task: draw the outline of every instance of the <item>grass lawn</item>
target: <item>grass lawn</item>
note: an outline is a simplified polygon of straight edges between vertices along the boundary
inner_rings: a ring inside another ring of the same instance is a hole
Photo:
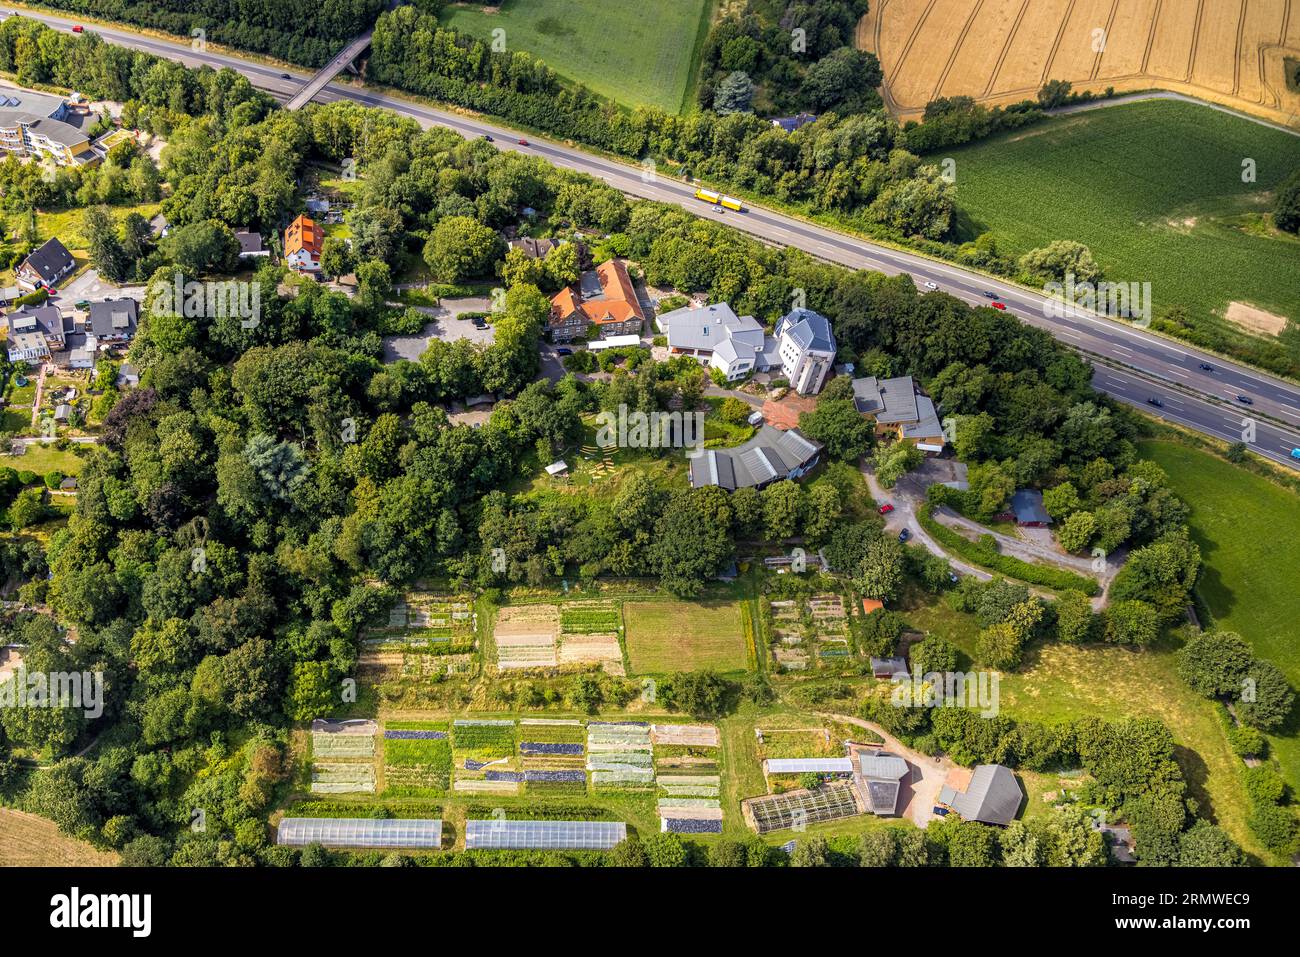
[[[23,456],[0,455],[0,465],[6,465],[18,471],[27,470],[42,476],[56,469],[65,475],[78,475],[83,467],[85,461],[70,450],[62,451],[55,448],[53,443],[47,444],[31,443]]]
[[[695,67],[702,24],[711,12],[712,0],[657,0],[651,6],[636,0],[549,0],[543,5],[530,0],[504,0],[498,12],[488,14],[478,5],[457,5],[446,8],[441,21],[466,34],[491,41],[495,29],[505,30],[504,41],[508,49],[528,51],[565,77],[624,105],[657,107],[674,114],[680,111]]]
[[[1222,317],[1230,301],[1244,302],[1293,320],[1283,342],[1292,361],[1300,367],[1300,284],[1281,280],[1295,273],[1300,256],[1300,241],[1276,232],[1264,221],[1275,189],[1300,163],[1300,140],[1281,132],[1195,104],[1155,101],[1107,108],[1060,118],[944,154],[954,159],[962,239],[991,230],[1009,253],[1017,255],[1062,238],[1086,243],[1111,282],[1150,282],[1153,313],[1157,318],[1174,305],[1186,308],[1190,325],[1213,335],[1209,343],[1223,349],[1246,343],[1246,337]],[[1256,160],[1257,182],[1242,183],[1243,157]]]
[[[1241,846],[1267,860],[1270,855],[1254,841],[1247,828],[1248,804],[1241,777],[1243,763],[1232,753],[1210,702],[1193,693],[1176,673],[1175,648],[1167,645],[1141,651],[1106,645],[1078,647],[1054,644],[1032,646],[1018,672],[1001,674],[999,706],[1010,717],[1052,723],[1090,716],[1111,720],[1127,717],[1157,717],[1169,727],[1179,748],[1178,759],[1189,782],[1191,794],[1201,803],[1202,811],[1224,827]],[[955,612],[942,602],[903,613],[909,627],[945,636],[967,656],[958,668],[968,668],[979,628],[975,617]]]
[[[1216,626],[1239,633],[1255,650],[1283,671],[1294,687],[1300,687],[1300,566],[1300,499],[1294,493],[1205,452],[1173,442],[1155,441],[1140,444],[1141,454],[1156,461],[1169,473],[1174,490],[1191,506],[1191,531],[1202,552],[1204,565],[1197,590]],[[1293,726],[1286,736],[1270,736],[1271,747],[1291,788],[1300,791],[1300,734]]]
[[[632,671],[636,674],[664,674],[673,672],[712,669],[723,672],[744,670],[747,664],[747,653],[741,625],[739,605],[729,602],[655,602],[625,602],[626,643]]]
[[[37,228],[41,241],[51,238],[58,238],[70,250],[84,250],[88,244],[81,232],[85,208],[74,208],[66,210],[51,212],[42,212],[37,214]],[[158,203],[147,204],[112,206],[108,208],[116,224],[120,225],[131,212],[138,212],[148,220],[157,214],[161,207]]]
[[[117,854],[100,851],[89,844],[63,834],[54,822],[25,812],[0,807],[0,867],[43,867],[64,866],[87,867],[111,867],[118,863]]]

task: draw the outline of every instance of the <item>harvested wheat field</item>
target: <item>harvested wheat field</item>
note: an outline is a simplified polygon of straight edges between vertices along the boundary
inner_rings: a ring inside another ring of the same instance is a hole
[[[54,823],[42,817],[10,809],[0,809],[0,867],[28,866],[35,867],[75,866],[80,867],[115,866],[118,862],[116,854],[100,851],[88,844],[62,834]]]
[[[901,118],[918,118],[929,101],[946,96],[967,95],[989,104],[1006,104],[1033,97],[1047,80],[1069,80],[1077,91],[1164,89],[1232,107],[1274,122],[1300,127],[1300,93],[1286,75],[1300,57],[1300,0],[875,0],[859,25],[857,45],[878,55],[886,78],[881,90],[890,109]]]

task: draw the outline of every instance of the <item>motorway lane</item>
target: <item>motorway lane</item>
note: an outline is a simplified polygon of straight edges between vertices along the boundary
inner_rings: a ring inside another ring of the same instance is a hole
[[[1146,379],[1129,371],[1095,363],[1093,383],[1095,388],[1154,417],[1230,442],[1243,441],[1247,438],[1247,420],[1254,421],[1254,441],[1248,443],[1254,452],[1279,464],[1300,467],[1300,462],[1291,456],[1292,449],[1300,448],[1300,428],[1282,427],[1253,415],[1250,408],[1235,402],[1218,404]],[[1164,403],[1163,407],[1152,406],[1147,401],[1154,396]]]
[[[661,176],[646,175],[641,168],[545,140],[521,145],[517,132],[471,117],[333,82],[317,97],[317,101],[347,100],[403,113],[426,125],[444,125],[468,137],[491,135],[499,148],[540,156],[559,166],[593,175],[630,194],[685,206],[705,218],[712,218],[773,244],[796,246],[819,258],[857,269],[869,269],[892,275],[907,272],[920,284],[931,280],[943,291],[972,304],[986,304],[985,291],[995,292],[1017,318],[1046,330],[1068,345],[1131,367],[1170,384],[1233,401],[1239,393],[1255,399],[1254,411],[1300,428],[1300,387],[1262,372],[1231,363],[1176,342],[1145,333],[1141,329],[1072,307],[1060,310],[1064,315],[1050,316],[1046,298],[1030,290],[913,254],[880,246],[765,209],[753,208],[744,213],[718,213],[693,198],[694,186]],[[91,28],[109,42],[154,53],[193,66],[231,67],[245,75],[257,86],[285,100],[310,79],[310,74],[268,66],[234,56],[96,25]],[[1123,388],[1112,374],[1098,378],[1105,392],[1114,383],[1117,397],[1128,401],[1131,388]],[[75,19],[23,13],[57,28],[68,28]],[[1268,425],[1280,442],[1285,430]],[[1215,367],[1209,374],[1198,367],[1203,362]],[[1214,409],[1213,403],[1195,403],[1199,408]],[[1287,455],[1286,462],[1300,468],[1300,464]],[[1186,395],[1165,387],[1166,394]],[[1207,416],[1198,411],[1194,418],[1207,420]],[[1271,458],[1279,457],[1260,447]],[[1199,429],[1197,422],[1183,422]]]

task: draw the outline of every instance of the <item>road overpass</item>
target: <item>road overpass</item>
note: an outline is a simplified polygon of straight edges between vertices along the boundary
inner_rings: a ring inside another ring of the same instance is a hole
[[[1018,319],[1049,331],[1056,339],[1107,365],[1093,379],[1097,389],[1176,424],[1228,441],[1241,439],[1243,418],[1255,419],[1257,438],[1251,449],[1270,460],[1300,470],[1300,461],[1291,458],[1288,448],[1300,448],[1300,385],[1125,323],[1072,307],[1057,318],[1042,293],[951,264],[873,242],[758,206],[743,214],[716,211],[694,198],[695,185],[661,176],[644,177],[641,167],[531,136],[525,145],[517,133],[500,124],[438,108],[414,99],[371,91],[354,85],[326,82],[315,98],[321,102],[346,100],[410,116],[423,126],[445,126],[468,138],[492,136],[499,148],[542,157],[556,166],[592,175],[630,195],[683,206],[702,218],[714,219],[773,245],[797,247],[819,258],[851,268],[910,275],[919,283],[934,282],[940,290],[973,305],[986,304],[985,292],[995,292]],[[108,42],[152,53],[192,66],[231,67],[283,102],[292,99],[311,78],[302,71],[284,71],[212,48],[198,52],[184,44],[141,35],[119,27],[93,27]],[[74,19],[43,14],[24,14],[59,29],[70,29]],[[1145,403],[1153,396],[1166,403],[1162,409]],[[1254,405],[1240,404],[1238,396],[1250,397]]]
[[[303,87],[283,104],[287,110],[298,110],[315,98],[337,75],[351,66],[354,62],[370,45],[374,31],[373,27],[354,39],[324,67],[314,74]]]

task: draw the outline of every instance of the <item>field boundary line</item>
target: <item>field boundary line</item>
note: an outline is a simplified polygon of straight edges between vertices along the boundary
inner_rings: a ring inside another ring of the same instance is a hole
[[[1117,13],[1120,0],[1113,0],[1104,28],[1102,49],[1095,54],[1093,66],[1089,76],[1090,81],[1097,80],[1105,53],[1109,45],[1109,38]]]
[[[1163,6],[1164,0],[1156,0],[1149,25],[1147,41],[1143,56],[1139,75],[1150,76],[1149,65],[1159,24]]]
[[[1236,40],[1234,49],[1233,68],[1234,69],[1232,96],[1240,96],[1241,68],[1246,20],[1249,7],[1249,0],[1240,0]]]
[[[1194,21],[1194,30],[1189,50],[1188,63],[1184,81],[1192,85],[1196,59],[1198,54],[1200,35],[1201,31],[1205,0],[1197,0],[1197,9]]]
[[[939,98],[940,92],[957,60],[976,19],[982,10],[985,0],[976,0],[972,7],[958,36],[952,51],[936,83],[931,96],[932,100]]]
[[[1067,7],[1064,12],[1060,21],[1055,39],[1046,59],[1039,84],[1044,84],[1048,81],[1053,63],[1058,52],[1076,4],[1076,0],[1069,0]]]
[[[917,38],[924,27],[937,0],[928,0],[926,8],[913,30],[893,69],[895,76],[899,72],[906,61]]]
[[[999,56],[992,71],[984,92],[983,96],[987,97],[992,95],[992,91],[996,83],[1011,48],[1024,20],[1028,6],[1031,0],[1022,0],[1021,7],[1015,18]]]

